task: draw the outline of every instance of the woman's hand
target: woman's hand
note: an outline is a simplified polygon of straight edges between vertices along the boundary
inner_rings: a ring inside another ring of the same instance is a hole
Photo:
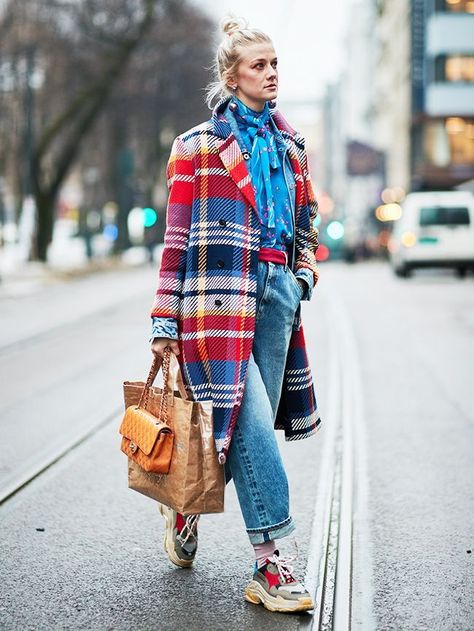
[[[151,350],[155,357],[163,359],[164,349],[168,346],[170,347],[172,352],[176,355],[179,355],[180,353],[178,341],[173,339],[163,337],[159,337],[154,339],[151,345]]]

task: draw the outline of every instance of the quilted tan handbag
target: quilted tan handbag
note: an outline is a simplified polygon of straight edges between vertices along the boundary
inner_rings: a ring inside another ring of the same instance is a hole
[[[163,367],[163,378],[165,383],[169,382],[170,364],[170,348],[166,347],[163,360],[155,357],[138,404],[129,405],[126,409],[119,431],[122,436],[121,449],[129,458],[135,462],[145,471],[165,474],[169,472],[174,442],[174,433],[168,422],[168,396],[162,396],[157,417],[147,409],[150,389],[162,363]]]

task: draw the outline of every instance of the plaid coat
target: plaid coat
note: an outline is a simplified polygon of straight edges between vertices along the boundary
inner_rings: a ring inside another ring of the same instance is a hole
[[[164,244],[151,316],[172,317],[177,320],[180,352],[178,358],[187,390],[194,400],[212,400],[215,440],[220,462],[225,462],[242,397],[255,328],[257,271],[260,236],[260,227],[253,190],[246,162],[251,155],[242,151],[223,113],[229,97],[224,97],[215,106],[210,119],[177,136],[174,141],[167,168],[168,198]],[[286,441],[305,438],[318,431],[320,422],[313,382],[306,352],[300,305],[296,312],[285,369],[284,383],[274,429],[284,429]],[[318,206],[311,183],[303,137],[290,126],[270,102],[270,113],[288,144],[290,158],[296,181],[295,245],[289,263],[295,272],[301,267],[310,268],[315,284],[320,276],[314,255],[318,245],[318,231],[313,225]]]

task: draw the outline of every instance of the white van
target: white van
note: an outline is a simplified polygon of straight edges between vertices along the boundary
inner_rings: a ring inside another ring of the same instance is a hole
[[[468,191],[434,191],[409,193],[401,205],[402,209],[401,217],[396,221],[388,246],[391,264],[396,276],[408,277],[414,268],[428,267],[450,267],[455,269],[459,276],[465,276],[467,269],[474,269],[474,194]]]

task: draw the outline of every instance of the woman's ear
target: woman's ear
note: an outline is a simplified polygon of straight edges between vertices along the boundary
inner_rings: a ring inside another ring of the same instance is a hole
[[[238,87],[237,84],[235,77],[232,75],[225,75],[224,78],[225,84],[227,88],[233,91],[234,90]]]

